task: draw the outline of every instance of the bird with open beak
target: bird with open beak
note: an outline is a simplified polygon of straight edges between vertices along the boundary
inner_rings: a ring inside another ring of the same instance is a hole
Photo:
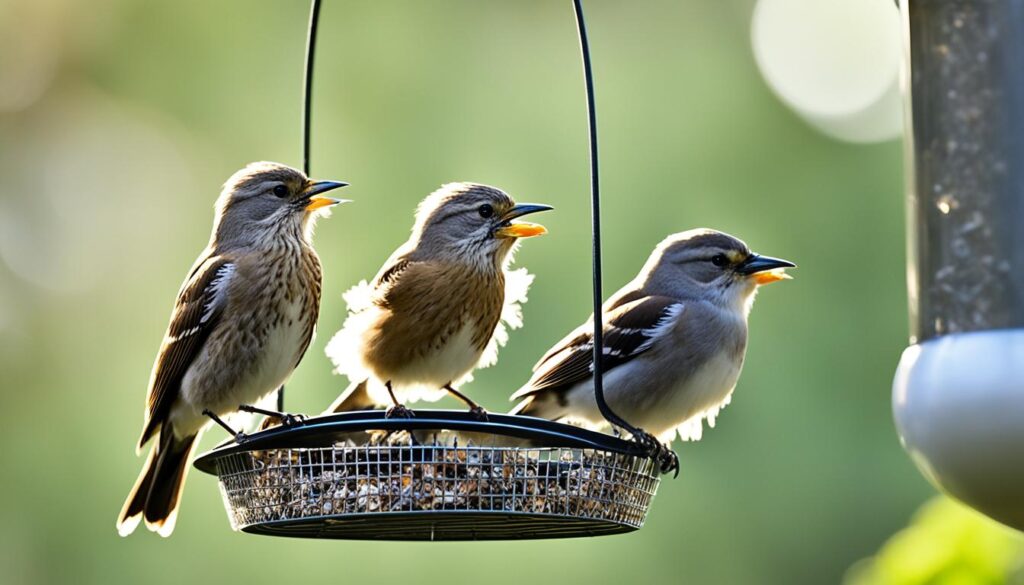
[[[514,328],[522,324],[519,307],[533,278],[523,269],[509,271],[507,266],[520,239],[546,234],[544,226],[520,220],[522,216],[552,209],[547,205],[517,204],[508,194],[494,187],[472,183],[454,183],[443,186],[420,203],[410,238],[393,253],[370,284],[362,283],[346,293],[350,315],[326,348],[339,373],[347,375],[352,385],[328,409],[333,413],[387,405],[390,414],[410,414],[404,403],[420,400],[436,401],[448,393],[465,403],[478,416],[485,417],[485,410],[458,389],[475,368],[494,364],[498,346],[508,338],[504,323]]]
[[[283,384],[302,358],[315,332],[321,292],[321,264],[311,242],[314,222],[326,209],[345,201],[325,195],[347,183],[309,180],[301,171],[276,163],[258,162],[239,170],[226,182],[216,204],[213,228],[209,244],[197,259],[181,287],[150,378],[144,428],[137,449],[153,442],[148,458],[118,517],[117,528],[122,537],[132,533],[143,519],[147,528],[167,537],[173,531],[191,453],[209,422],[237,411],[240,405],[254,403]]]
[[[700,439],[704,418],[711,427],[720,408],[728,403],[741,371],[747,345],[748,317],[758,287],[790,277],[784,271],[795,263],[752,253],[744,242],[724,233],[705,228],[671,235],[657,246],[638,275],[607,301],[602,308],[604,392],[607,404],[622,418],[662,443],[670,443],[677,433],[684,439]],[[593,370],[593,317],[548,350],[536,365],[531,379],[510,398],[519,402],[511,413],[557,420],[564,419],[594,426],[606,424],[594,397]]]

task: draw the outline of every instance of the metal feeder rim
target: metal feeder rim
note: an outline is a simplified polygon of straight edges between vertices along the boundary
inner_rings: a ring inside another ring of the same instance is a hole
[[[414,418],[389,417],[381,410],[347,412],[308,418],[290,427],[278,426],[248,435],[242,443],[227,443],[200,455],[194,462],[194,467],[205,473],[217,475],[216,461],[224,456],[248,451],[293,448],[319,448],[332,446],[337,435],[364,431],[392,431],[432,429],[481,433],[533,440],[540,444],[529,448],[559,447],[600,450],[620,454],[642,457],[647,456],[636,443],[606,434],[571,425],[529,416],[488,413],[488,421],[478,420],[472,413],[462,410],[416,409]]]
[[[639,530],[638,526],[618,521],[589,518],[568,518],[562,514],[533,512],[511,512],[499,510],[445,510],[441,512],[431,511],[370,512],[345,514],[342,520],[335,516],[319,516],[305,517],[299,520],[274,520],[243,526],[240,530],[246,533],[265,536],[299,538],[309,538],[313,528],[307,529],[303,524],[311,526],[317,523],[339,524],[380,521],[382,516],[386,516],[388,522],[422,522],[424,518],[441,514],[448,518],[462,517],[471,518],[503,518],[519,522],[528,521],[584,522],[593,526],[586,529],[576,529],[571,526],[561,532],[525,530],[520,540],[563,539],[624,534]],[[426,541],[414,530],[404,536],[398,533],[388,535],[384,537],[343,537],[338,539],[402,541],[400,542],[421,542]],[[442,537],[438,541],[471,541],[510,540],[507,535],[495,536],[488,530],[478,530],[470,538],[450,539]]]

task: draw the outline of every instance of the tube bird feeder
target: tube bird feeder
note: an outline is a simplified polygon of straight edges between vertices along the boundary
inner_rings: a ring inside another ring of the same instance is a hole
[[[926,477],[943,491],[1006,525],[1024,530],[1024,210],[1024,0],[903,0],[901,8],[906,56],[905,84],[908,229],[908,279],[912,342],[901,358],[893,386],[893,410],[902,444]]]

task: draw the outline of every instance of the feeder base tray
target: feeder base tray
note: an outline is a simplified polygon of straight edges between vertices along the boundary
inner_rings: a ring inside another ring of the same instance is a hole
[[[635,531],[636,527],[598,519],[568,519],[564,516],[541,514],[510,514],[495,512],[428,511],[403,513],[374,513],[363,515],[351,515],[345,518],[312,518],[262,523],[247,526],[241,530],[248,533],[273,536],[330,539],[416,541],[522,540],[567,538],[619,534]]]
[[[565,538],[625,533],[641,528],[658,485],[658,465],[628,441],[576,427],[530,417],[492,414],[483,422],[464,411],[417,411],[415,418],[387,418],[382,411],[362,411],[307,419],[291,427],[276,427],[251,435],[243,443],[223,445],[197,459],[196,468],[218,476],[231,527],[248,533],[307,538],[379,540],[476,540]]]

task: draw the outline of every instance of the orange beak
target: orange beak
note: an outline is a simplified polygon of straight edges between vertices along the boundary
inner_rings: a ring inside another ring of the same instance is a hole
[[[308,201],[304,208],[306,212],[311,212],[323,208],[343,203],[349,202],[351,200],[339,199],[325,196],[321,194],[323,193],[349,185],[343,182],[329,181],[311,181],[302,194]]]
[[[542,225],[529,222],[516,222],[508,225],[497,228],[494,233],[497,237],[508,238],[527,238],[542,235],[547,233],[547,229]]]
[[[753,277],[754,281],[759,285],[764,285],[783,280],[792,279],[792,276],[786,273],[784,268],[778,268],[780,269],[771,270],[754,274]]]
[[[785,272],[786,268],[793,268],[797,266],[793,263],[786,260],[764,256],[756,254],[751,254],[737,269],[738,273],[751,277],[758,286],[793,278]]]
[[[542,225],[529,222],[513,220],[524,215],[554,209],[550,206],[539,204],[518,204],[500,217],[500,222],[493,232],[496,237],[505,238],[525,238],[537,236],[547,233],[547,229]]]

